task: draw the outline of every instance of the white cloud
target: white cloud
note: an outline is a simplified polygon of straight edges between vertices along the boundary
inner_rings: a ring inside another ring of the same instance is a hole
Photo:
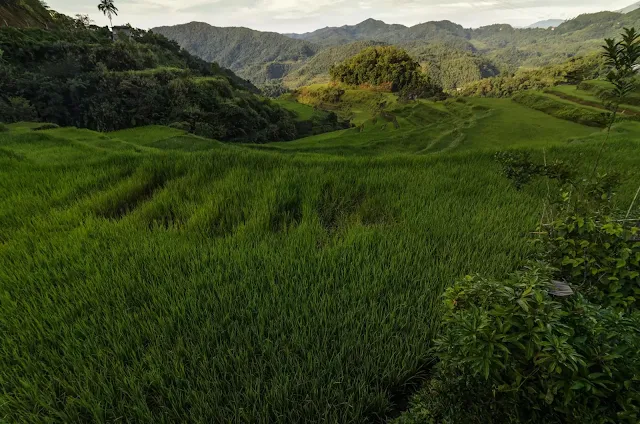
[[[374,0],[182,0],[114,0],[120,12],[113,22],[119,24],[130,23],[135,27],[146,28],[162,25],[172,25],[197,20],[220,26],[244,26],[256,29],[281,32],[305,32],[328,26],[338,26],[357,23],[369,18],[381,19],[388,23],[411,25],[433,20],[450,20],[466,27],[474,27],[495,23],[509,23],[513,25],[525,25],[541,20],[553,18],[569,19],[583,13],[590,13],[602,10],[616,10],[627,6],[635,0],[592,1],[578,0],[563,0],[561,6],[559,0]],[[52,9],[71,15],[78,13],[87,14],[101,26],[108,22],[95,6],[75,0],[47,0]]]

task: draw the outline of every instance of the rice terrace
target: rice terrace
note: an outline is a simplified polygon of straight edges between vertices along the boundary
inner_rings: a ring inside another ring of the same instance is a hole
[[[300,34],[282,34],[196,23],[142,30],[126,25],[125,5],[102,0],[95,14],[71,17],[36,0],[3,0],[0,9],[0,423],[452,423],[639,423],[640,419],[640,85],[640,9],[579,15],[551,29],[490,25],[470,30],[446,20],[408,27],[376,21]]]

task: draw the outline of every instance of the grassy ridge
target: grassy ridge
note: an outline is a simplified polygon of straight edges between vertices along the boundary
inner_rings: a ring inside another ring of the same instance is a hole
[[[398,153],[412,153],[425,154],[463,150],[492,150],[519,147],[548,147],[587,137],[599,130],[548,116],[507,99],[469,98],[436,103],[427,101],[405,104],[392,104],[381,113],[375,113],[374,107],[367,107],[367,103],[356,103],[356,109],[360,114],[360,124],[357,128],[305,138],[292,143],[283,142],[255,147],[263,149],[276,149],[287,152],[306,153],[311,152],[338,155],[380,155]],[[360,92],[364,98],[373,94],[387,94]],[[348,107],[349,103],[341,103],[341,107]],[[344,113],[353,113],[350,108]]]
[[[399,128],[381,118],[358,129],[309,138],[286,144],[297,155],[283,155],[284,144],[260,151],[222,144],[208,152],[189,153],[203,139],[187,137],[166,146],[160,142],[185,136],[160,126],[105,134],[67,128],[35,132],[20,124],[0,134],[0,197],[0,263],[0,415],[10,422],[49,421],[71,422],[128,420],[139,422],[367,422],[393,411],[393,396],[417,382],[429,361],[428,344],[438,327],[440,290],[454,279],[470,272],[500,276],[514,268],[530,249],[525,237],[539,219],[541,186],[518,192],[500,175],[491,155],[497,148],[545,146],[547,157],[570,160],[575,166],[589,168],[600,147],[602,133],[499,99],[482,99],[459,103],[400,105],[393,112]],[[623,171],[626,178],[619,198],[627,206],[640,177],[636,122],[618,126],[601,164]],[[457,138],[456,129],[465,135],[463,142],[448,145],[449,154],[429,154],[427,135],[440,141]],[[344,157],[313,152],[337,153],[322,143],[340,144]]]

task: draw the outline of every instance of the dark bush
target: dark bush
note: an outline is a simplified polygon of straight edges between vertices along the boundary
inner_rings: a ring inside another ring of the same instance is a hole
[[[45,123],[36,127],[30,128],[34,131],[38,131],[52,129],[58,128],[60,127],[56,124],[50,123]]]
[[[7,101],[0,100],[0,120],[9,123],[24,121],[38,121],[37,113],[35,109],[28,100],[22,97],[9,97]]]

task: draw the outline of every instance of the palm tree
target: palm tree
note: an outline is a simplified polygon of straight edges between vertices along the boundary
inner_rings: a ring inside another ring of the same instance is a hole
[[[118,15],[117,11],[118,11],[117,7],[114,4],[113,0],[100,0],[100,2],[98,6],[99,11],[103,12],[103,14],[107,16],[110,22],[110,26],[112,27],[112,15]]]

